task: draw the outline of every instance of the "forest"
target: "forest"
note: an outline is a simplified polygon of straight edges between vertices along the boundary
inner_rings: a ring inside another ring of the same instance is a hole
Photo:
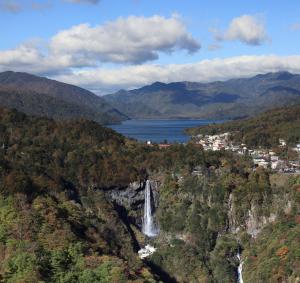
[[[232,133],[231,137],[234,142],[243,143],[252,148],[260,146],[267,147],[277,146],[279,138],[285,139],[289,145],[294,145],[300,141],[300,106],[298,103],[297,105],[270,110],[254,117],[254,118],[243,119],[231,121],[220,124],[212,124],[196,128],[188,129],[187,132],[191,135],[206,134],[211,135],[228,132]]]
[[[175,144],[164,150],[155,145],[151,146],[128,139],[94,122],[85,120],[67,121],[57,121],[29,116],[17,111],[1,108],[0,114],[0,282],[22,283],[27,282],[176,282],[237,282],[237,253],[241,254],[244,261],[244,282],[295,282],[300,276],[300,249],[299,244],[300,220],[300,176],[284,178],[261,168],[253,171],[250,159],[227,152],[204,152],[200,146],[191,142],[186,145]],[[159,237],[150,240],[157,248],[157,252],[145,261],[139,260],[137,249],[148,240],[144,238],[134,220],[135,211],[126,211],[132,218],[121,217],[115,203],[104,194],[107,190],[126,187],[131,182],[161,179],[158,205],[154,216],[160,228]]]

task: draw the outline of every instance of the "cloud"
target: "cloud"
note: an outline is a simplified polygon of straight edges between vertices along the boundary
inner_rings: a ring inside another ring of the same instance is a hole
[[[149,18],[133,16],[125,19],[121,18],[116,21],[107,23],[102,26],[91,27],[89,24],[81,24],[59,32],[55,35],[42,48],[38,44],[26,43],[10,50],[0,51],[0,69],[11,68],[21,70],[26,68],[32,72],[41,72],[45,74],[56,72],[66,72],[66,68],[95,67],[107,62],[112,63],[120,63],[135,64],[157,59],[162,52],[169,53],[179,50],[186,50],[191,53],[196,52],[200,47],[199,43],[188,33],[183,23],[176,17],[166,18],[158,16],[149,17]]]
[[[208,50],[211,51],[215,51],[220,49],[223,47],[219,44],[211,44],[208,46]]]
[[[87,88],[98,93],[107,93],[115,91],[119,89],[130,89],[138,87],[158,81],[166,83],[180,81],[209,82],[219,80],[225,80],[233,78],[249,77],[257,74],[280,71],[288,71],[294,73],[300,73],[300,55],[282,57],[274,55],[265,55],[261,56],[240,56],[221,59],[204,60],[196,63],[187,64],[154,65],[150,64],[146,65],[128,66],[117,69],[94,68],[92,69],[75,71],[71,73],[54,76],[55,79]]]
[[[67,54],[61,54],[60,56],[56,56],[52,54],[45,54],[34,44],[31,43],[27,44],[23,44],[15,48],[10,50],[0,51],[0,71],[10,70],[21,71],[25,71],[30,73],[46,75],[51,75],[61,73],[69,72],[68,68],[77,68],[84,67],[88,66],[86,60],[83,61],[79,58],[74,59],[71,55]]]
[[[215,39],[223,41],[240,41],[246,44],[255,46],[256,45],[260,45],[267,40],[267,35],[266,30],[264,24],[258,17],[249,15],[242,15],[242,16],[234,18],[231,22],[228,28],[224,33],[220,33],[219,31],[215,31]]]
[[[300,22],[296,23],[295,22],[292,26],[291,24],[291,29],[292,31],[296,31],[300,30]]]
[[[64,0],[71,3],[77,3],[75,4],[82,3],[97,4],[100,2],[100,1],[101,0]]]
[[[53,3],[52,2],[51,0],[46,0],[48,1],[32,1],[29,6],[29,10],[30,9],[38,11],[48,10],[48,9],[52,8]]]
[[[113,92],[119,89],[130,89],[135,88],[158,81],[167,83],[169,82],[184,81],[207,82],[219,80],[225,80],[233,78],[247,77],[262,73],[281,71],[288,71],[294,73],[300,73],[300,55],[288,56],[265,55],[261,56],[241,56],[226,58],[219,58],[187,64],[173,64],[165,65],[151,64],[124,66],[117,68],[113,66],[108,67],[95,65],[92,60],[87,67],[87,59],[78,57],[75,61],[71,54],[62,54],[58,56],[51,54],[45,55],[37,48],[36,44],[28,43],[11,50],[4,51],[0,51],[0,71],[12,70],[17,71],[22,71],[42,75],[68,83],[74,84],[91,90],[97,93],[102,94]]]
[[[166,53],[171,53],[177,50],[186,50],[190,53],[194,53],[200,49],[200,44],[188,32],[185,25],[178,17],[174,16],[167,18],[157,15],[148,18],[144,17],[131,16],[127,18],[120,18],[115,21],[109,22],[103,25],[92,27],[88,24],[81,24],[60,32],[52,38],[50,48],[54,54],[58,54],[65,53],[70,54],[75,58],[79,57],[81,58],[85,57],[88,61],[95,60],[93,61],[120,63],[133,63],[135,64],[158,59],[161,52]]]
[[[17,13],[23,10],[23,8],[21,4],[17,1],[9,0],[0,0],[0,12],[1,10],[3,11],[13,13]]]
[[[21,12],[25,10],[42,10],[49,9],[53,4],[53,0],[31,0],[33,1],[25,0],[27,1],[21,0],[0,0],[0,11],[2,11],[12,13],[17,13]],[[60,0],[63,2],[67,2],[77,4],[84,3],[93,4],[97,4],[101,1],[99,0]]]
[[[29,72],[46,74],[61,73],[69,72],[71,68],[90,67],[97,67],[104,63],[116,63],[135,64],[153,60],[159,58],[160,53],[171,53],[180,50],[185,50],[191,53],[195,52],[200,48],[200,44],[188,33],[185,26],[178,16],[174,16],[167,18],[159,16],[147,17],[138,17],[133,16],[126,18],[121,18],[115,21],[109,22],[103,25],[92,27],[88,24],[81,24],[59,32],[41,47],[36,43],[24,43],[13,49],[0,51],[0,69],[28,70]]]
[[[0,65],[2,68],[9,67],[13,67],[13,68],[18,65],[35,64],[38,62],[39,56],[38,51],[34,48],[29,47],[29,46],[22,45],[17,48],[11,50],[3,51],[0,52]]]
[[[10,70],[27,72],[42,75],[84,87],[99,93],[109,93],[122,88],[129,89],[139,87],[157,81],[167,82],[184,81],[206,82],[234,78],[247,77],[262,73],[284,70],[300,74],[300,55],[282,57],[274,55],[252,56],[242,56],[204,60],[189,64],[170,64],[166,65],[150,64],[139,65],[135,63],[142,63],[156,59],[162,53],[168,53],[184,50],[191,53],[196,52],[200,47],[199,41],[193,38],[180,18],[176,16],[167,18],[159,16],[147,17],[138,17],[132,16],[127,18],[123,18],[98,26],[93,27],[88,24],[81,24],[59,32],[43,45],[38,42],[24,43],[13,49],[0,51],[0,71]],[[124,63],[121,67],[115,64],[104,64],[105,62],[114,63]],[[211,50],[219,46],[210,46]]]

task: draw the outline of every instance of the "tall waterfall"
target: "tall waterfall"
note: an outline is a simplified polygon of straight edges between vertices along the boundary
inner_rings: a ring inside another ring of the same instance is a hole
[[[241,256],[239,252],[237,255],[238,261],[239,259],[238,274],[238,283],[243,283],[242,270],[243,272],[243,259],[242,261]]]
[[[153,220],[151,202],[151,185],[149,180],[146,181],[145,195],[144,214],[143,221],[143,225],[142,230],[144,234],[150,237],[153,237],[157,235],[157,230],[155,227]]]

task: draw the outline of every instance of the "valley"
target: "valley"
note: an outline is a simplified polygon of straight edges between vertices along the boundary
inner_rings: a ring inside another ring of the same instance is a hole
[[[1,39],[0,44],[0,283],[300,283],[300,1],[224,1],[78,0],[0,0]]]
[[[229,151],[204,151],[201,145],[193,142],[186,144],[175,144],[161,149],[155,143],[151,146],[128,139],[94,122],[84,120],[64,122],[29,116],[14,110],[0,109],[1,151],[1,180],[0,187],[1,197],[0,270],[1,280],[5,282],[37,281],[56,282],[103,282],[238,282],[241,260],[243,264],[243,282],[264,281],[274,282],[280,280],[294,282],[299,276],[298,242],[299,224],[299,175],[290,176],[259,167],[254,171],[252,158]],[[147,246],[154,249],[149,256],[139,259],[138,251]],[[145,227],[150,215],[152,219]]]

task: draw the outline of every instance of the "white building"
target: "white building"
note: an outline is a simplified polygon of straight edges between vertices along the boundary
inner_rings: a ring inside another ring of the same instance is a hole
[[[283,139],[279,139],[279,146],[283,147],[287,145],[285,140]]]
[[[253,161],[255,165],[260,166],[266,168],[268,168],[269,164],[269,162],[264,159],[260,158],[254,158]]]

